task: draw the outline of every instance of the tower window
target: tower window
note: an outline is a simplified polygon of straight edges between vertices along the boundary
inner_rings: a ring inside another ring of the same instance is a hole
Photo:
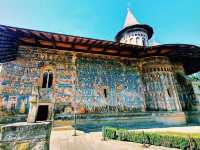
[[[167,89],[168,96],[171,97],[172,96],[170,90],[171,89]]]
[[[139,43],[139,37],[136,37],[136,45],[140,44]]]
[[[130,42],[132,45],[133,42],[133,38],[130,38]]]
[[[142,38],[143,47],[144,46],[146,46],[146,43],[144,38]]]
[[[42,88],[51,88],[52,87],[53,79],[53,73],[51,72],[45,72],[43,75],[43,79]]]
[[[107,98],[107,89],[104,89],[104,97]]]

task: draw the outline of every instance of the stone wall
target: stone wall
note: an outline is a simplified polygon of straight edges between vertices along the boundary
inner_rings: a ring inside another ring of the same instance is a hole
[[[48,150],[49,148],[49,142],[51,130],[51,123],[49,122],[44,122],[31,124],[23,122],[24,123],[18,123],[10,124],[3,126],[0,127],[0,150],[25,150]]]

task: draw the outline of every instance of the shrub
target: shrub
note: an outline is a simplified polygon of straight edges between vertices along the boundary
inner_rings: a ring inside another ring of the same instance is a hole
[[[177,134],[169,133],[171,134],[163,133],[157,133],[145,132],[147,133],[141,132],[129,131],[125,129],[118,129],[110,127],[104,127],[102,131],[103,131],[102,134],[105,140],[106,139],[112,139],[116,140],[133,142],[152,145],[168,147],[173,148],[178,148],[184,150],[190,149],[191,150],[200,150],[200,136],[198,136],[190,137],[185,134]]]
[[[123,129],[119,129],[118,131],[117,129],[116,136],[117,134],[117,139],[121,141],[127,141],[128,131],[128,130]]]
[[[106,139],[116,139],[117,136],[116,135],[117,129],[110,127],[103,127],[102,132],[103,138]]]

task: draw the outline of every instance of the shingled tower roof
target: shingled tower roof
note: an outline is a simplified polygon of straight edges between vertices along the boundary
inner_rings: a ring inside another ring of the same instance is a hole
[[[130,8],[128,8],[128,10],[124,25],[124,28],[134,25],[139,24],[138,20],[136,19],[132,12]]]
[[[115,39],[118,43],[119,42],[124,33],[131,30],[136,29],[142,29],[147,33],[148,37],[149,40],[152,37],[153,33],[153,28],[150,26],[146,24],[140,24],[134,16],[129,7],[128,10],[124,25],[123,29],[117,33],[116,37],[115,35]]]

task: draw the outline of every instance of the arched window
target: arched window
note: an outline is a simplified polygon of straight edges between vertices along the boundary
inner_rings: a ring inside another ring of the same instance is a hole
[[[104,97],[107,98],[107,89],[104,89]]]
[[[133,38],[130,38],[130,44],[133,44]]]
[[[53,73],[48,71],[47,73],[46,71],[43,75],[43,79],[42,88],[51,88],[52,87],[53,79]]]
[[[144,46],[146,46],[145,38],[142,38],[143,47]]]
[[[140,44],[139,43],[139,37],[136,37],[136,45]]]
[[[170,89],[168,87],[167,92],[169,97],[173,96],[171,94],[171,93]]]

